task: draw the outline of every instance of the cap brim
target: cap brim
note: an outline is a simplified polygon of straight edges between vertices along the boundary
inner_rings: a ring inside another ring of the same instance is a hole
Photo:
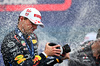
[[[44,24],[42,22],[33,20],[30,19],[30,20],[33,24],[41,26],[43,28],[44,28]]]

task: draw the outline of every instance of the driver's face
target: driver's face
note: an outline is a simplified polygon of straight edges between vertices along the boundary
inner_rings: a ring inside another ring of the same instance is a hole
[[[36,28],[37,30],[37,25],[33,24],[29,19],[27,19],[23,21],[23,26],[22,24],[23,28],[23,29],[26,34],[31,34]]]

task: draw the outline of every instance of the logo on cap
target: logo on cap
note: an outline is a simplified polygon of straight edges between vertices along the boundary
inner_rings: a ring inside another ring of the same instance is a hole
[[[33,16],[41,19],[41,16],[37,14],[33,14],[35,15]]]
[[[27,12],[31,12],[31,9],[27,9],[26,13]]]
[[[26,16],[28,16],[31,11],[31,9],[27,9],[25,15]]]

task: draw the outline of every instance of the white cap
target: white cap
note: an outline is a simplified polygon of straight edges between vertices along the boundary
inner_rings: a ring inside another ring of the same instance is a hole
[[[41,14],[37,9],[33,8],[27,8],[23,10],[20,14],[20,16],[26,17],[27,18],[33,23],[37,25],[41,25],[39,26],[44,27],[43,23],[41,21]]]
[[[85,42],[93,40],[93,41],[96,40],[97,33],[93,32],[89,33],[85,36],[84,41]]]

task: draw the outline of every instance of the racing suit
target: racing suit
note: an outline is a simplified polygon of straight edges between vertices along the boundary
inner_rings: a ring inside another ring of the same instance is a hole
[[[100,60],[98,59],[97,61],[95,57],[93,57],[93,55],[91,47],[92,44],[85,47],[85,48],[77,51],[70,54],[70,58],[68,62],[68,66],[100,66]]]
[[[7,35],[5,37],[1,46],[1,53],[2,53],[5,66],[52,66],[57,63],[61,62],[60,58],[56,57],[52,59],[48,59],[44,53],[40,53],[39,56],[37,51],[38,43],[38,39],[36,35],[34,33],[30,35],[24,35],[17,27],[15,30],[11,32]]]

